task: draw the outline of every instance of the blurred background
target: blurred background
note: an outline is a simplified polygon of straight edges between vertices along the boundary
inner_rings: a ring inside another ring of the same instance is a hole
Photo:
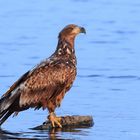
[[[49,112],[40,110],[38,111],[29,110],[21,113],[15,118],[10,117],[7,122],[3,125],[0,135],[1,139],[12,138],[45,139],[73,139],[90,140],[88,139],[100,140],[104,139],[111,140],[140,140],[140,93],[139,95],[140,87],[139,85],[140,81],[140,27],[140,0],[65,0],[57,1],[59,0],[48,1],[44,0],[36,1],[38,0],[1,0],[0,3],[0,96],[23,74],[45,58],[49,57],[55,50],[57,43],[57,38],[58,34],[63,27],[71,23],[86,27],[87,35],[80,35],[76,38],[75,47],[78,64],[78,75],[73,87],[65,97],[60,108],[57,111],[57,115],[92,115],[95,123],[93,127],[82,129],[78,128],[67,132],[63,131],[54,132],[44,131],[35,131],[28,129],[41,124],[46,118]]]

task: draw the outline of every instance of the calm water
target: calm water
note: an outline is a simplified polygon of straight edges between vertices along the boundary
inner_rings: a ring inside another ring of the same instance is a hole
[[[57,109],[57,115],[93,115],[95,124],[93,127],[84,129],[78,129],[59,131],[34,131],[29,129],[42,123],[48,114],[47,110],[45,111],[40,110],[38,111],[29,110],[21,113],[15,118],[9,118],[7,122],[4,124],[0,133],[1,139],[12,138],[45,139],[50,138],[54,139],[103,140],[140,140],[140,85],[139,87],[140,80],[140,27],[140,0],[80,0],[61,0],[61,2],[57,0],[49,1],[44,0],[40,1],[28,0],[7,0],[5,1],[0,1],[0,84],[0,96],[4,93],[14,81],[18,79],[21,75],[45,58],[52,54],[55,49],[57,42],[57,36],[59,31],[66,25],[70,23],[74,23],[85,27],[87,31],[87,36],[79,35],[76,40],[76,52],[78,60],[78,75],[73,87],[65,97],[61,106],[61,108]]]

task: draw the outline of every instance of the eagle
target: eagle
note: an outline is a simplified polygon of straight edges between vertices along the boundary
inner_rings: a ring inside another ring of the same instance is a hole
[[[85,27],[81,27],[77,25],[71,24],[63,28],[61,32],[59,33],[58,38],[58,43],[55,52],[48,58],[44,60],[37,65],[32,69],[27,72],[18,79],[0,99],[0,126],[7,120],[10,115],[16,115],[21,111],[27,110],[27,109],[31,108],[38,109],[42,108],[43,110],[47,108],[49,113],[47,118],[48,118],[52,125],[52,127],[62,127],[61,122],[61,117],[57,117],[55,113],[55,109],[60,106],[62,100],[67,91],[71,88],[76,76],[77,70],[76,66],[77,62],[75,54],[74,43],[75,37],[80,33],[86,33]]]

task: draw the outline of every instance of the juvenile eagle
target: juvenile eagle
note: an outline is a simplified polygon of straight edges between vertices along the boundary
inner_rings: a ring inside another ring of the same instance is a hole
[[[58,44],[56,50],[50,57],[39,64],[34,68],[31,70],[27,72],[12,85],[6,93],[1,97],[0,102],[0,125],[2,125],[10,115],[14,113],[16,114],[21,111],[31,108],[40,109],[41,107],[44,109],[48,108],[49,114],[48,118],[52,124],[53,128],[57,125],[62,128],[60,121],[61,123],[61,117],[57,117],[54,112],[56,107],[59,107],[62,100],[65,94],[71,87],[76,76],[76,59],[74,47],[74,41],[76,36],[80,33],[86,33],[84,28],[73,24],[71,24],[67,26],[59,33],[58,40]]]

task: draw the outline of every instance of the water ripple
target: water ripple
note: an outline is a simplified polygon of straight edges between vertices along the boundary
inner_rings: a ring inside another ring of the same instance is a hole
[[[26,46],[35,45],[35,43],[30,41],[31,42],[0,42],[0,46],[8,46],[6,47],[13,46]],[[16,48],[15,50],[17,50]]]
[[[134,30],[130,31],[121,30],[118,30],[114,31],[115,33],[123,35],[125,34],[129,35],[127,34],[137,34],[139,32],[135,31],[132,31]]]
[[[100,40],[96,41],[92,41],[89,43],[98,44],[118,44],[120,42],[118,41],[107,41]]]
[[[4,78],[15,77],[15,75],[0,75],[0,78]]]
[[[90,75],[79,75],[76,77],[85,78],[97,78],[104,77],[104,75],[92,74]]]
[[[132,75],[122,75],[120,76],[108,76],[108,78],[113,79],[139,79],[140,77]]]

